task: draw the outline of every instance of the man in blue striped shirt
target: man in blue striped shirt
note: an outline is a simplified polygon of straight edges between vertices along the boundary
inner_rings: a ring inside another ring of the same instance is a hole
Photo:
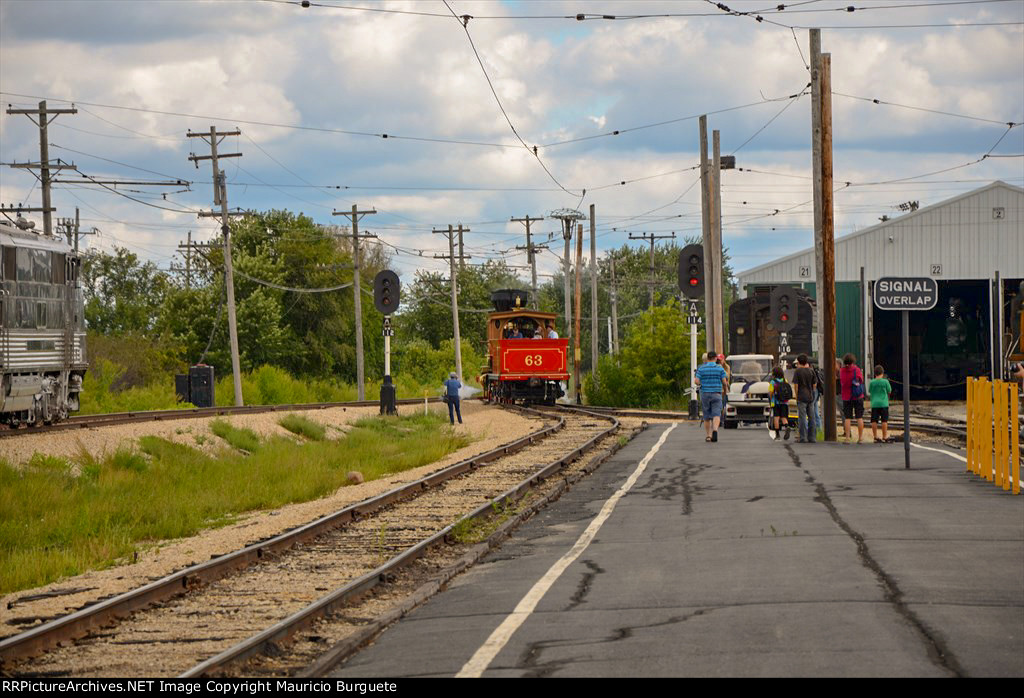
[[[723,393],[727,393],[729,387],[725,370],[716,363],[717,354],[710,350],[706,355],[706,362],[699,367],[696,372],[696,383],[700,391],[700,395],[707,442],[718,442],[718,429],[721,419],[723,404]]]

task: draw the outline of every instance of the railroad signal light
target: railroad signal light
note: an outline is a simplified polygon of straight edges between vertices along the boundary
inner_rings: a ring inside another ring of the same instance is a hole
[[[678,284],[683,295],[690,299],[703,298],[705,290],[704,269],[704,250],[702,245],[692,243],[681,250],[678,263]]]
[[[779,332],[787,332],[795,327],[797,320],[795,308],[796,294],[796,289],[789,286],[778,286],[772,289],[770,300],[770,318],[772,323]]]
[[[400,297],[400,283],[397,274],[390,270],[382,270],[374,278],[374,303],[377,310],[382,314],[387,316],[393,314],[399,305]]]

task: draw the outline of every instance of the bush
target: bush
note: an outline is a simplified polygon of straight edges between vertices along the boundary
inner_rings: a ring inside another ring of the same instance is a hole
[[[678,304],[674,302],[669,305],[656,307],[642,314],[630,327],[620,357],[603,356],[599,360],[597,382],[591,374],[585,377],[583,385],[588,404],[629,407],[674,407],[686,404],[690,370],[688,326],[683,322]]]

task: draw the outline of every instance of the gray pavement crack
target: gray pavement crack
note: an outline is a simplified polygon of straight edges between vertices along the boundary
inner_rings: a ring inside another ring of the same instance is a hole
[[[702,471],[712,467],[710,464],[698,464],[689,462],[684,458],[680,458],[678,462],[684,466],[681,470],[672,469],[667,477],[661,469],[652,472],[644,485],[634,488],[636,492],[648,492],[656,499],[667,501],[672,501],[682,496],[682,512],[684,516],[692,513],[693,499],[694,495],[700,494],[705,488],[695,484],[695,477]]]
[[[558,670],[573,663],[572,659],[563,659],[541,662],[541,657],[544,651],[555,648],[582,647],[616,642],[633,637],[637,630],[650,629],[683,623],[717,609],[718,608],[706,608],[652,623],[616,628],[608,636],[584,640],[563,639],[547,640],[531,643],[523,652],[515,668],[527,670],[523,678],[546,678],[551,676]]]
[[[571,602],[566,608],[566,611],[571,610],[576,607],[585,602],[585,598],[589,594],[593,580],[597,575],[605,572],[605,570],[591,560],[584,560],[583,564],[591,571],[584,573],[576,590],[572,597]]]
[[[878,561],[874,559],[863,536],[842,518],[824,485],[816,480],[813,476],[802,464],[799,457],[790,444],[784,445],[794,465],[805,473],[807,482],[814,485],[816,495],[813,500],[821,503],[828,511],[835,524],[849,536],[856,545],[858,557],[866,568],[874,574],[883,591],[885,599],[904,620],[920,635],[931,661],[957,677],[967,677],[966,673],[942,639],[930,630],[927,626],[908,606],[904,599],[904,594],[893,577],[882,568]]]

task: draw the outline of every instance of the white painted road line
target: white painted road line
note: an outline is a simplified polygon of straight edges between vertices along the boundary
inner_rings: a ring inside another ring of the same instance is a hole
[[[937,448],[924,446],[911,442],[911,445],[923,449],[943,453],[959,460],[965,463],[968,462],[966,458],[946,450]],[[1021,480],[1021,485],[1024,486],[1024,479]],[[1011,485],[1012,483],[1012,477],[1011,479]]]
[[[959,455],[943,449],[919,445],[919,444],[911,442],[911,446],[927,450],[943,453],[959,460],[966,463],[967,459]]]
[[[568,552],[554,564],[523,598],[512,612],[499,626],[456,675],[456,678],[479,678],[516,631],[528,618],[544,596],[570,564],[584,552],[613,511],[619,500],[631,489],[642,474],[650,461],[679,423],[675,421],[662,435],[658,441],[644,457],[627,480],[605,503],[599,513]]]

